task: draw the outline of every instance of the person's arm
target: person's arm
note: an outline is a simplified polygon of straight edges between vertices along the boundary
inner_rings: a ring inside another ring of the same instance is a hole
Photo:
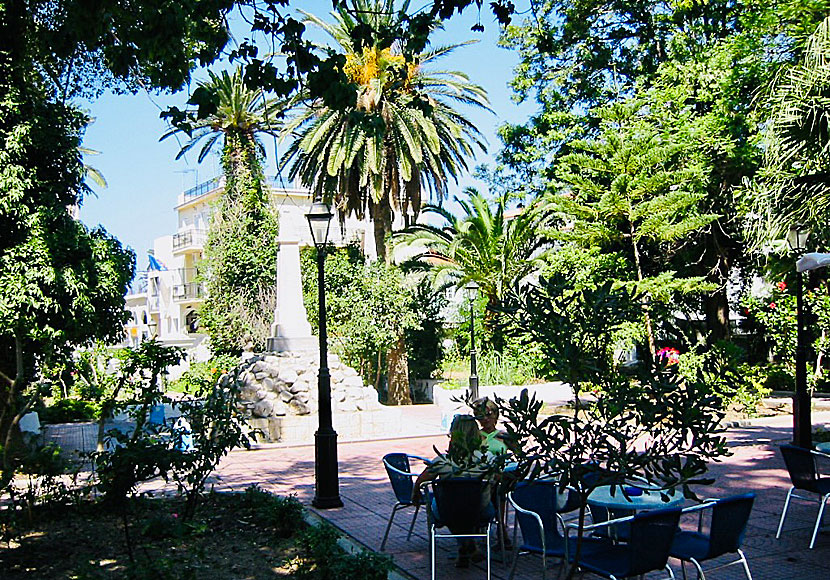
[[[428,467],[416,478],[413,487],[411,499],[415,503],[420,502],[422,497],[421,488],[423,484],[433,480],[437,477],[437,473]]]
[[[505,445],[511,452],[516,453],[520,451],[520,448],[514,438],[512,438],[505,430],[500,430],[496,437],[504,443]]]

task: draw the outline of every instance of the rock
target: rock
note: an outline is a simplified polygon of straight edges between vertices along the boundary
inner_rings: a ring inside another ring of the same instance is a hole
[[[298,374],[293,368],[289,367],[284,367],[280,369],[279,375],[279,379],[284,382],[290,384],[295,382],[298,378]]]
[[[262,380],[269,376],[267,372],[261,371],[254,374],[255,378],[259,381],[263,381]]]
[[[292,400],[294,396],[294,394],[287,390],[280,392],[280,399],[286,403]]]
[[[263,371],[264,370],[262,361],[257,361],[249,368],[250,372],[254,373],[258,373]]]
[[[300,415],[306,415],[310,413],[310,408],[304,403],[296,400],[292,400],[289,404],[289,408],[297,414]]]
[[[274,355],[269,355],[264,358],[264,361],[270,365],[274,365],[278,367],[281,361],[282,357],[281,357]]]
[[[346,377],[342,382],[344,387],[353,387],[362,389],[364,385],[363,380],[360,376],[355,375],[355,376]]]
[[[272,410],[273,408],[273,414],[277,416],[285,416],[288,411],[288,407],[285,403],[280,400],[278,400],[273,403]]]
[[[357,405],[352,401],[345,401],[338,404],[336,409],[341,412],[354,412],[358,410]]]
[[[270,391],[273,391],[275,387],[275,383],[274,379],[269,376],[270,377],[267,377],[262,380],[262,387]]]
[[[253,415],[259,417],[265,418],[273,415],[273,402],[266,400],[262,400],[255,405],[253,409]]]

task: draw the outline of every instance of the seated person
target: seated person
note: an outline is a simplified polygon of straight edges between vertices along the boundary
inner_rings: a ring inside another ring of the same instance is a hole
[[[436,457],[415,481],[412,494],[413,501],[421,501],[421,485],[432,480],[443,478],[469,478],[484,477],[488,470],[485,456],[482,451],[481,436],[475,418],[470,415],[455,415],[450,428],[450,442],[447,453]],[[471,561],[478,562],[484,558],[472,538],[458,538],[459,548],[456,566],[461,568],[468,567]],[[485,485],[482,492],[481,505],[482,520],[490,520],[495,512],[491,503],[491,490],[489,485]],[[434,497],[428,507],[436,520],[440,522],[440,515]],[[460,530],[454,530],[450,528],[451,533],[464,533]]]
[[[495,456],[509,453],[517,450],[514,443],[505,431],[496,428],[499,417],[499,410],[497,404],[492,400],[486,397],[482,397],[472,403],[475,417],[480,426],[482,439],[486,447],[488,452]]]
[[[495,458],[507,455],[517,450],[506,432],[496,428],[499,416],[498,404],[486,397],[475,400],[472,404],[475,417],[480,426],[482,441],[488,453]],[[493,502],[500,506],[499,521],[499,535],[503,542],[504,548],[508,550],[512,549],[512,544],[506,532],[505,518],[506,496],[510,481],[503,481],[504,484],[494,489]],[[503,474],[507,477],[511,474],[508,467]],[[499,494],[498,499],[495,494]]]

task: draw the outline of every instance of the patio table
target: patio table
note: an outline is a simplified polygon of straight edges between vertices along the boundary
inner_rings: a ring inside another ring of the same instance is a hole
[[[592,506],[604,507],[610,511],[618,511],[633,512],[645,510],[675,507],[685,502],[683,495],[668,490],[669,501],[663,501],[660,491],[641,487],[642,494],[638,496],[630,495],[628,499],[624,496],[622,486],[615,486],[614,495],[611,495],[612,485],[597,487],[588,497],[588,504]]]
[[[629,495],[628,499],[624,496],[622,486],[616,485],[613,497],[611,493],[612,485],[597,487],[588,497],[588,503],[592,508],[594,524],[607,519],[614,519],[631,515],[639,511],[676,507],[684,502],[684,496],[673,490],[666,492],[669,496],[669,501],[664,501],[659,490],[638,486],[624,486],[633,490],[637,489],[642,490],[641,495]],[[608,536],[617,541],[627,541],[629,534],[629,523],[621,523],[607,529]],[[601,515],[600,509],[604,509],[606,513]]]

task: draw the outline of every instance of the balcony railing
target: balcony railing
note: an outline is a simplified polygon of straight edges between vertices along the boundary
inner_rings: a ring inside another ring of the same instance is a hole
[[[127,295],[146,294],[148,286],[147,279],[147,275],[146,271],[138,271],[135,277],[128,287]]]
[[[207,238],[207,233],[203,230],[188,230],[177,233],[173,237],[173,251],[182,251],[188,249],[201,249],[203,246]]]
[[[183,195],[183,202],[185,203],[195,198],[199,197],[216,189],[221,186],[222,177],[218,176],[213,178],[185,191]]]
[[[148,302],[147,300],[148,308],[148,312],[158,312],[160,309],[160,298],[158,295],[148,296]]]
[[[173,300],[179,302],[200,299],[203,297],[204,293],[203,284],[195,282],[191,282],[189,283],[181,284],[173,286]]]

